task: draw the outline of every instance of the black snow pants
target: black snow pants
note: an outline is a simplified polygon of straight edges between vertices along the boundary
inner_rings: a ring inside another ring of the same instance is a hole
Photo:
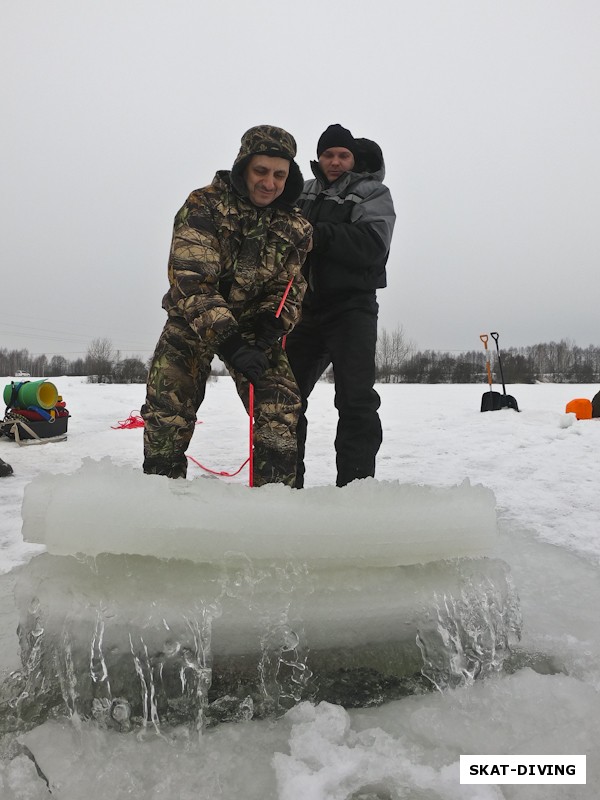
[[[374,388],[378,306],[375,294],[363,293],[318,310],[307,308],[303,309],[302,320],[287,338],[286,350],[290,364],[300,390],[302,409],[297,428],[298,452],[296,487],[303,488],[305,469],[304,459],[307,430],[306,413],[309,395],[320,377],[331,363],[333,369],[335,388],[335,403],[339,416],[335,443],[337,474],[336,485],[342,487],[356,478],[374,477],[376,456],[382,441],[382,429],[378,413],[380,398]]]

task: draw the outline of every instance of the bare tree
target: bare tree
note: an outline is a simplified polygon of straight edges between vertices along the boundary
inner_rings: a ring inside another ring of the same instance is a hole
[[[23,370],[30,371],[31,357],[27,349],[17,350],[12,350],[2,349],[0,352],[0,360],[1,374],[9,376],[14,374],[19,370]]]
[[[48,375],[53,376],[59,376],[66,375],[69,367],[67,359],[65,357],[58,355],[54,355],[50,360],[48,368]]]
[[[109,339],[103,338],[99,338],[93,340],[90,344],[87,351],[85,360],[88,377],[92,377],[99,382],[110,382],[112,375],[115,358],[112,343]]]
[[[377,379],[383,383],[398,382],[403,365],[410,356],[414,350],[414,344],[406,338],[402,326],[398,326],[391,334],[384,328],[380,332],[377,343],[376,358]]]
[[[145,383],[147,376],[147,369],[143,361],[137,357],[132,357],[121,360],[115,365],[114,374],[116,381],[122,383]]]

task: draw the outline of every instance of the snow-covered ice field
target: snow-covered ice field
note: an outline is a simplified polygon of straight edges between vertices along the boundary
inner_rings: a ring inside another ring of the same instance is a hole
[[[594,396],[598,386],[545,384],[509,386],[522,411],[479,412],[484,385],[380,385],[384,439],[378,462],[378,481],[452,489],[466,481],[493,490],[499,531],[494,555],[508,563],[521,603],[523,634],[519,649],[532,656],[528,666],[451,690],[409,697],[372,708],[346,709],[335,705],[302,703],[279,719],[219,725],[192,746],[157,737],[142,739],[59,717],[27,732],[22,739],[50,784],[40,778],[32,761],[18,749],[8,734],[0,738],[0,798],[14,800],[56,797],[65,800],[89,798],[262,798],[282,800],[340,800],[371,798],[426,800],[522,798],[526,800],[565,800],[596,797],[599,780],[600,722],[600,497],[597,486],[600,420],[579,421],[564,412],[569,399]],[[0,598],[0,640],[5,651],[14,636],[9,608],[14,574],[45,548],[22,541],[21,506],[26,486],[39,476],[75,473],[87,457],[97,461],[109,455],[113,465],[141,470],[142,431],[113,429],[143,402],[144,386],[87,384],[82,378],[53,379],[71,412],[67,441],[21,447],[1,437],[0,456],[13,465],[15,476],[0,480]],[[458,764],[460,753],[537,754],[587,754],[587,786],[532,785],[475,786],[459,785]],[[234,472],[247,457],[248,422],[229,378],[210,383],[189,454],[210,469]],[[330,487],[326,495],[343,498],[345,490],[336,490],[333,445],[336,421],[331,384],[319,383],[310,401],[306,487]],[[372,519],[395,514],[393,501],[379,500]],[[247,468],[225,481],[242,485],[247,482]],[[242,553],[250,547],[241,528],[235,548]],[[365,554],[377,532],[364,530]],[[204,473],[192,463],[187,476],[193,481]],[[433,520],[443,536],[443,519]],[[335,530],[335,511],[327,522]]]

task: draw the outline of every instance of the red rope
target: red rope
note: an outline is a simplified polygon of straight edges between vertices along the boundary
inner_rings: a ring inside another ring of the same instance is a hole
[[[251,382],[249,385],[249,456],[248,460],[249,464],[249,487],[253,487],[254,484],[253,479],[254,464],[253,441],[254,408],[254,386]]]
[[[119,421],[116,426],[111,426],[111,429],[127,429],[140,428],[144,427],[144,423],[143,419],[139,413],[132,411],[129,417],[125,420]],[[197,425],[202,423],[200,420],[195,423]]]
[[[140,414],[132,410],[130,416],[125,420],[120,420],[116,426],[111,426],[111,429],[131,429],[144,427],[144,421]],[[216,476],[229,477],[233,477],[240,473],[243,468],[249,463],[250,458],[247,458],[239,468],[235,472],[219,471],[213,470],[203,465],[191,456],[187,455],[187,458],[203,470]],[[201,421],[197,421],[196,424],[201,424]]]
[[[219,471],[213,470],[203,465],[193,457],[186,454],[187,458],[203,470],[211,474],[221,477],[233,477],[239,474],[248,463],[249,467],[249,486],[253,487],[253,439],[254,405],[254,387],[251,382],[249,385],[249,456],[235,472]]]
[[[294,276],[291,277],[287,285],[275,315],[276,318],[279,318],[292,285],[294,278]]]
[[[144,427],[144,422],[142,418],[139,414],[134,411],[132,411],[127,419],[118,422],[117,426],[111,426],[112,429],[130,429]]]
[[[243,468],[248,464],[250,459],[246,459],[240,467],[234,472],[220,471],[216,471],[211,469],[204,466],[194,458],[192,456],[186,455],[187,458],[203,470],[209,473],[217,476],[228,477],[233,477],[240,473]]]

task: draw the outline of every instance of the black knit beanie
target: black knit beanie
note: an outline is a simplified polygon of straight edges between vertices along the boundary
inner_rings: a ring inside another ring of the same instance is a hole
[[[332,124],[326,129],[318,140],[317,151],[317,157],[320,157],[324,151],[331,147],[342,147],[348,149],[354,156],[355,152],[355,140],[350,131],[339,124]]]

